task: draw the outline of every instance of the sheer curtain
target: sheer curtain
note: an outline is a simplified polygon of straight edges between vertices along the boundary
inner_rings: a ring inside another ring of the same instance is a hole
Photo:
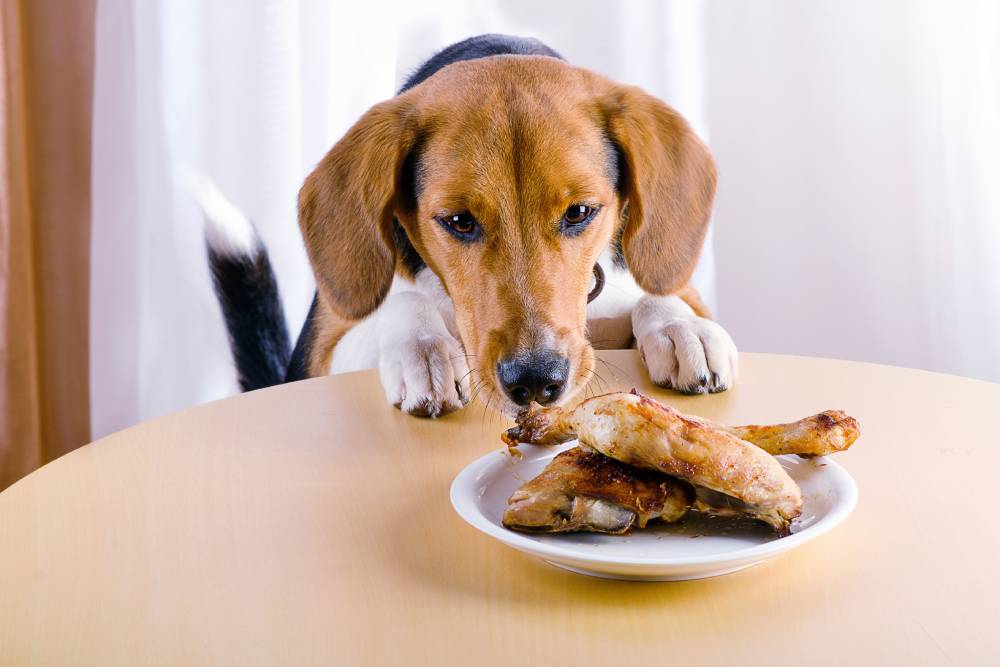
[[[1000,381],[1000,7],[991,0],[947,2],[786,2],[765,0],[757,3],[709,4],[706,20],[706,110],[721,176],[715,212],[719,300],[726,323],[741,349],[827,356],[916,367]]]
[[[705,134],[701,64],[703,9],[690,3],[569,1],[542,3],[527,1],[389,3],[377,0],[336,4],[321,0],[235,2],[102,0],[97,8],[91,308],[91,401],[94,438],[165,412],[236,392],[235,376],[205,263],[199,213],[185,188],[187,173],[205,173],[255,221],[272,255],[293,333],[297,333],[312,294],[312,280],[295,221],[295,196],[303,177],[358,116],[377,101],[391,97],[405,75],[442,46],[477,33],[498,32],[538,36],[575,63],[642,86],[677,107]],[[712,252],[708,244],[696,280],[710,302],[714,299]]]

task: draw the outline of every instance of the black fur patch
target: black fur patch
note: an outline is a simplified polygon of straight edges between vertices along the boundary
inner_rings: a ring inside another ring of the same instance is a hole
[[[622,211],[622,221],[612,240],[611,248],[612,252],[612,261],[616,267],[623,270],[627,270],[627,266],[623,249],[622,238],[628,217],[628,213],[627,208]]]
[[[398,185],[400,202],[404,209],[414,213],[418,207],[418,198],[422,189],[422,184],[420,174],[420,158],[423,146],[423,138],[420,137],[405,158],[404,163],[400,172]],[[392,236],[398,257],[402,260],[403,265],[412,277],[427,265],[411,243],[405,230],[395,217],[392,223]]]
[[[249,391],[278,384],[284,381],[291,351],[286,323],[276,280],[267,252],[262,246],[258,246],[254,254],[234,256],[219,253],[208,246],[208,257],[214,288],[222,310],[242,391]]]
[[[315,332],[315,315],[318,305],[318,294],[315,293],[305,321],[299,335],[284,377],[284,382],[291,382],[309,378],[309,362],[314,344]]]
[[[418,272],[427,266],[418,252],[413,246],[408,237],[407,233],[398,220],[394,219],[392,228],[393,240],[398,254],[405,268],[409,273],[411,277],[415,277]]]
[[[447,47],[433,56],[422,65],[408,78],[399,91],[401,93],[419,84],[447,65],[458,62],[499,55],[538,55],[563,59],[561,55],[535,38],[526,38],[497,34],[484,34],[472,37]]]
[[[622,242],[622,236],[628,221],[629,212],[626,197],[626,192],[629,176],[629,169],[627,160],[623,151],[620,146],[614,139],[609,137],[608,142],[610,147],[609,164],[608,169],[609,177],[615,185],[616,192],[620,201],[625,202],[621,210],[619,227],[612,241],[613,262],[620,269],[627,269]]]
[[[425,138],[421,135],[415,140],[413,145],[405,157],[398,176],[397,185],[399,192],[399,199],[403,208],[408,211],[415,211],[418,207],[418,199],[423,189],[423,180],[421,172],[421,159]]]

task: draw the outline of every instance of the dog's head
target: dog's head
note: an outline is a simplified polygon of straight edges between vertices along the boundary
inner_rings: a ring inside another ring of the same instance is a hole
[[[584,385],[593,365],[593,351],[586,338],[586,304],[598,255],[613,244],[640,286],[651,294],[669,294],[688,281],[702,244],[715,187],[715,167],[707,149],[675,111],[637,88],[619,85],[596,74],[548,57],[499,56],[452,64],[414,88],[369,110],[337,143],[307,179],[300,194],[300,224],[317,279],[319,295],[336,314],[349,319],[365,318],[384,300],[400,259],[393,236],[395,220],[453,300],[462,340],[478,378],[503,397],[501,408],[507,413],[532,400],[547,404],[562,401]]]

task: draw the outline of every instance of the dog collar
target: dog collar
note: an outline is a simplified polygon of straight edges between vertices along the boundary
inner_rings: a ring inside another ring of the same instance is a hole
[[[587,303],[594,301],[599,296],[603,289],[605,282],[605,276],[603,268],[601,267],[599,263],[595,263],[593,270],[594,278],[595,279],[594,286],[588,295]]]

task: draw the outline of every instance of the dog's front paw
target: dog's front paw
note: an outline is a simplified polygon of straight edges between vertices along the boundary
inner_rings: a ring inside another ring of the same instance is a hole
[[[461,344],[449,335],[432,334],[419,337],[380,353],[379,365],[380,377],[390,403],[412,415],[427,417],[437,417],[459,409],[469,402],[468,364]]]
[[[693,316],[673,319],[640,337],[637,341],[640,354],[654,383],[688,394],[716,393],[727,390],[736,378],[738,353],[736,347],[728,333],[716,322],[703,318]]]

